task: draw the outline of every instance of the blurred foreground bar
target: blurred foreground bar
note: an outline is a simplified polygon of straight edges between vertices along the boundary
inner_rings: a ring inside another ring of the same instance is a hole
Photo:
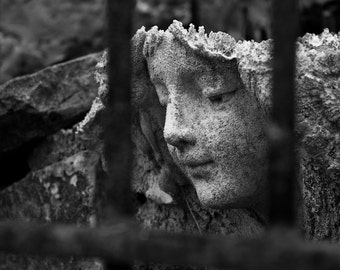
[[[191,0],[191,23],[195,25],[196,29],[197,28],[201,25],[200,22],[200,2],[197,0]]]
[[[270,149],[269,158],[270,162],[269,167],[269,182],[270,192],[268,205],[270,206],[269,213],[269,219],[272,224],[281,225],[294,225],[296,220],[296,196],[297,188],[296,169],[298,165],[295,155],[294,133],[295,111],[295,100],[294,96],[295,80],[295,44],[298,31],[297,27],[298,11],[298,1],[294,0],[275,0],[273,3],[273,26],[274,48],[273,85],[273,109],[272,111],[273,121],[269,131]]]
[[[207,236],[168,233],[163,231],[144,231],[139,229],[135,223],[121,222],[111,226],[94,229],[63,225],[36,225],[20,223],[0,223],[0,251],[29,254],[36,254],[42,256],[75,256],[98,257],[117,263],[123,263],[137,261],[147,263],[159,263],[181,265],[225,267],[247,269],[282,269],[299,270],[340,269],[340,247],[336,245],[306,242],[299,239],[295,233],[283,233],[283,231],[271,231],[262,237],[250,239],[230,238],[223,236]]]
[[[108,84],[109,86],[107,110],[105,119],[104,155],[108,165],[108,176],[105,194],[106,203],[105,212],[105,217],[109,223],[111,219],[119,215],[125,217],[133,214],[133,201],[130,181],[132,169],[132,150],[131,127],[131,52],[130,45],[134,4],[134,0],[106,0],[107,16],[107,36],[109,52],[108,71]],[[130,265],[126,263],[123,264],[116,260],[107,260],[105,263],[105,270],[112,270],[117,269],[124,270],[131,269]]]
[[[134,5],[134,0],[116,0],[107,2],[108,35],[107,33],[109,51],[108,72],[108,79],[109,87],[107,109],[104,125],[105,124],[104,153],[108,166],[108,170],[109,177],[106,189],[107,208],[112,211],[106,214],[114,216],[118,214],[123,216],[132,214],[132,203],[130,183],[130,179],[132,159],[131,118],[131,52],[130,47],[132,20]]]

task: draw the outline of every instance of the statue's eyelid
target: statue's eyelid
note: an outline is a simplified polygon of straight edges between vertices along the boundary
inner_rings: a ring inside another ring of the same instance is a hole
[[[219,88],[210,87],[206,87],[206,88],[202,90],[202,94],[205,98],[209,99],[210,102],[214,104],[219,104],[223,102],[229,101],[231,99],[238,88],[236,86],[234,90],[230,91],[227,90],[227,89],[219,87]]]
[[[203,96],[208,97],[206,98],[221,96],[227,94],[229,94],[227,93],[229,92],[224,89],[220,89],[213,87],[206,87],[202,89],[202,92]]]

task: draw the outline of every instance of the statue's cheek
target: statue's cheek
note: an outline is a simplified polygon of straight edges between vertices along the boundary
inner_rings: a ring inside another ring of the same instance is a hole
[[[216,150],[220,149],[222,150],[224,144],[228,143],[228,141],[236,139],[240,135],[235,135],[239,126],[237,122],[235,122],[235,116],[231,113],[224,113],[222,114],[216,114],[214,117],[213,115],[208,119],[206,119],[202,122],[198,132],[200,132],[200,136],[204,144],[210,147],[216,148]]]

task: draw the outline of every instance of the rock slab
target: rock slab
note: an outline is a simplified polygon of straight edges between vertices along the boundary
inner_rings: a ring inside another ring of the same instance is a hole
[[[55,222],[73,224],[80,226],[94,226],[95,222],[95,178],[96,170],[99,160],[99,155],[91,151],[82,151],[61,161],[31,173],[21,181],[0,192],[0,220],[19,220],[29,222]],[[10,254],[0,254],[0,269],[56,269],[60,270],[73,269],[90,269],[92,270],[101,269],[100,263],[94,260],[70,258],[65,259],[55,258],[43,258],[32,256],[21,256]]]
[[[34,74],[17,78],[6,83],[0,87],[0,153],[16,148],[34,139],[43,137],[64,128],[70,127],[81,119],[90,108],[93,100],[97,93],[97,86],[93,76],[95,67],[98,60],[98,54],[92,54],[85,57],[74,60],[63,64],[52,66]]]

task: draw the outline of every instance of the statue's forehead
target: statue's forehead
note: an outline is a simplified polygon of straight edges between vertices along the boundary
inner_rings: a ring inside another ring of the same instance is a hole
[[[174,73],[199,73],[203,72],[207,73],[211,73],[214,68],[215,70],[217,64],[201,56],[196,54],[193,50],[188,49],[179,42],[173,39],[169,39],[167,38],[156,48],[152,56],[147,58],[149,69],[150,75],[152,78],[157,77],[161,77],[170,76]]]

